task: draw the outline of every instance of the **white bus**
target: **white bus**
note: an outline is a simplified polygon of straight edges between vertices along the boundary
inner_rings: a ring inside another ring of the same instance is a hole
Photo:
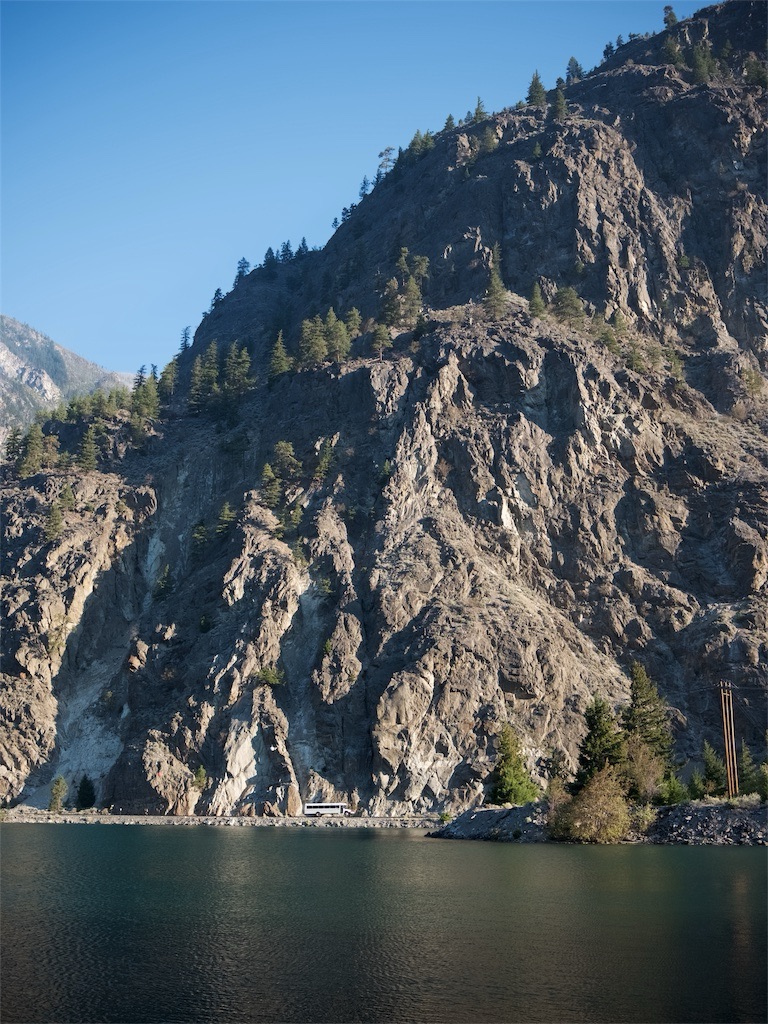
[[[341,815],[351,815],[352,812],[346,803],[305,803],[303,810],[304,816]]]

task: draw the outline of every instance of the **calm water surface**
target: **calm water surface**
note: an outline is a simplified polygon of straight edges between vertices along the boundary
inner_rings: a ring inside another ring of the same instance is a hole
[[[82,825],[4,825],[0,827],[2,919],[1,1010],[2,1022],[284,1022],[764,1021],[766,1017],[766,851],[756,848],[522,846],[430,840],[407,831]]]

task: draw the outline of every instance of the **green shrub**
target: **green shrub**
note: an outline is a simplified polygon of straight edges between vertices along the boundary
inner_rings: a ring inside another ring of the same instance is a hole
[[[282,670],[272,667],[262,667],[255,678],[258,682],[272,687],[284,684],[286,679]]]
[[[602,769],[592,776],[583,788],[570,803],[564,805],[557,814],[553,833],[558,837],[588,843],[609,844],[618,842],[626,836],[631,824],[630,812],[625,796],[624,787],[615,768],[609,766]]]
[[[195,788],[202,792],[208,784],[209,780],[204,767],[201,765],[195,770],[193,784]]]

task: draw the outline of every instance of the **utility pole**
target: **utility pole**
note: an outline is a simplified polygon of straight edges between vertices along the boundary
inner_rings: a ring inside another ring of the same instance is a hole
[[[723,726],[728,797],[732,798],[738,794],[738,781],[732,693],[732,684],[728,681],[721,680],[719,685],[720,691]]]

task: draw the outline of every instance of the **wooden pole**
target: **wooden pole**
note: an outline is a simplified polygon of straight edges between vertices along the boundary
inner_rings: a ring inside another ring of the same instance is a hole
[[[723,728],[728,797],[732,798],[738,794],[738,779],[732,693],[732,684],[727,681],[720,681],[721,708],[723,721]]]

